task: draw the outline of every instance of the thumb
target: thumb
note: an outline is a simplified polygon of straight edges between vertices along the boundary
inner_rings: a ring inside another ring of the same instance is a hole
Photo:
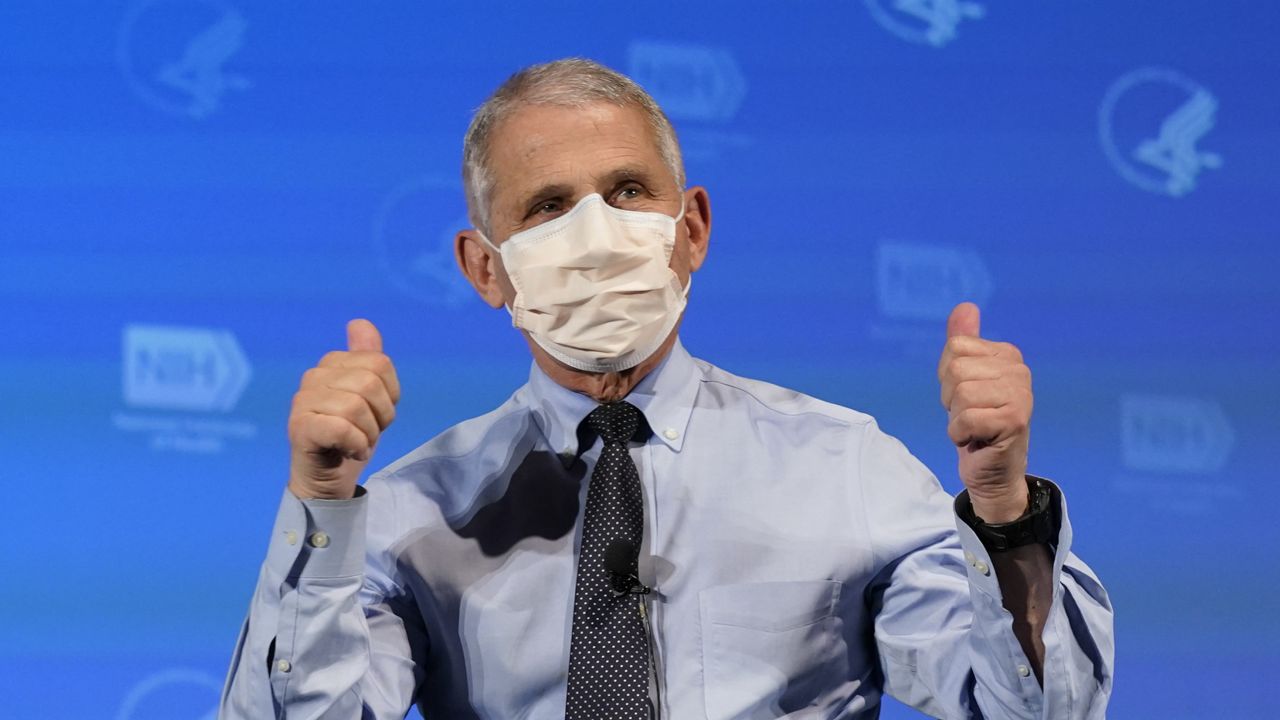
[[[365,351],[382,352],[382,339],[379,331],[373,323],[365,319],[353,319],[347,323],[347,342],[349,351]]]
[[[947,322],[947,339],[959,335],[980,337],[980,311],[977,305],[971,302],[962,302],[953,308]]]

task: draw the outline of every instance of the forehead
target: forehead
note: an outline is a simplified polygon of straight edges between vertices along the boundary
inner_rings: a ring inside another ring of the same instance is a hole
[[[504,194],[549,181],[572,182],[605,172],[620,164],[662,165],[662,157],[644,111],[636,107],[599,103],[580,107],[545,105],[522,105],[495,127],[490,139],[489,164],[497,193]]]

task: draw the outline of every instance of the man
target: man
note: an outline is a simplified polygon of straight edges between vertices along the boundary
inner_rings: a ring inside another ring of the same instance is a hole
[[[304,375],[290,416],[291,474],[223,699],[223,718],[400,718],[414,702],[430,718],[873,718],[883,691],[939,717],[1101,718],[1113,673],[1112,609],[1098,579],[1069,552],[1070,529],[1058,488],[1025,472],[1032,398],[1029,372],[1015,346],[980,339],[978,308],[966,302],[952,311],[938,373],[966,491],[953,503],[931,474],[865,415],[761,382],[736,377],[689,356],[676,338],[692,276],[706,259],[711,223],[708,192],[686,184],[673,130],[656,103],[629,79],[594,63],[575,59],[531,67],[512,77],[478,110],[464,143],[464,178],[473,225],[455,239],[459,267],[486,303],[509,311],[534,356],[529,382],[491,413],[459,424],[357,485],[400,396],[395,371],[371,322],[348,324],[348,351],[330,353]]]

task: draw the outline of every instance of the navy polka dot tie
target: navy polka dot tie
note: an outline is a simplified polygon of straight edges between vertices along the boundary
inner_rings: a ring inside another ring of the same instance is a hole
[[[643,533],[643,498],[637,469],[629,453],[628,443],[640,430],[644,421],[638,408],[624,401],[599,406],[583,422],[605,442],[592,474],[587,494],[574,600],[566,709],[567,720],[633,719],[640,720],[650,718],[648,637],[641,618],[640,595],[620,594],[613,591],[605,564],[606,549],[614,541],[626,541],[638,553]]]

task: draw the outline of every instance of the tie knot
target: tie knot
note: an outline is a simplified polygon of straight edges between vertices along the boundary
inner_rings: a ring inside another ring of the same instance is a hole
[[[593,431],[603,439],[606,444],[626,443],[636,436],[642,425],[642,412],[633,405],[624,401],[620,401],[599,406],[588,415],[584,422]]]

